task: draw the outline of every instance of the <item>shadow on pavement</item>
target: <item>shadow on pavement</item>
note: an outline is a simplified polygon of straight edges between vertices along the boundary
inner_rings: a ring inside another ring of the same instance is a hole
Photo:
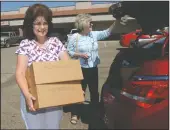
[[[79,117],[79,121],[80,119],[82,123],[88,124],[88,129],[102,129],[106,128],[104,124],[104,123],[100,117],[101,112],[100,114],[99,110],[94,111],[96,112],[92,111],[91,106],[90,104],[78,104],[77,108],[78,108],[77,112],[75,113],[77,113]],[[68,106],[66,106],[64,107],[64,111],[65,113],[69,112],[73,112],[72,111],[74,108],[74,106],[72,105]]]
[[[3,88],[15,85],[16,84],[15,75],[14,73],[12,76],[8,78],[9,79],[2,83],[1,81],[1,88]],[[1,76],[3,75],[2,73]],[[5,76],[5,73],[4,74]]]

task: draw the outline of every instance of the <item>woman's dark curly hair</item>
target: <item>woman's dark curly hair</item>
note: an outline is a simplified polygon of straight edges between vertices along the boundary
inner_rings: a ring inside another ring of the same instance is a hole
[[[47,36],[49,36],[51,32],[53,27],[52,20],[52,11],[46,6],[42,4],[35,4],[31,6],[27,9],[25,16],[23,24],[23,34],[25,38],[30,40],[35,39],[35,36],[33,30],[33,23],[35,19],[39,16],[43,16],[47,22],[48,24],[48,31]]]

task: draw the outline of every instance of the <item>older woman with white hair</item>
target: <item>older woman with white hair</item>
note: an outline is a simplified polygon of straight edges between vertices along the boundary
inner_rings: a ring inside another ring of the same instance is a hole
[[[82,87],[85,92],[87,85],[88,85],[90,93],[91,104],[92,106],[92,110],[96,111],[99,103],[98,81],[98,67],[97,67],[100,62],[100,59],[98,53],[98,42],[96,41],[104,39],[110,36],[114,31],[120,24],[121,26],[121,21],[119,20],[115,20],[115,21],[108,29],[101,31],[92,31],[92,26],[93,26],[92,22],[92,18],[91,15],[87,14],[80,14],[76,16],[75,24],[76,30],[77,28],[79,32],[72,35],[68,42],[68,44],[67,49],[69,54],[72,58],[76,58],[80,60],[80,63],[81,65],[84,78],[84,80],[82,82]],[[71,123],[76,125],[78,117],[77,114],[77,109],[75,106],[74,111],[72,111],[72,114]]]

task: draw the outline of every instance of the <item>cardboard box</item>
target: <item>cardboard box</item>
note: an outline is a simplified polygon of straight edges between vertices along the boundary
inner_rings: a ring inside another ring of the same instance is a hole
[[[35,96],[36,100],[34,103],[34,108],[37,109],[56,106],[61,106],[70,104],[83,102],[85,100],[84,97],[83,91],[81,85],[81,81],[83,78],[80,62],[77,60],[69,60],[67,61],[46,62],[35,62],[27,69],[26,73],[26,77],[29,88],[30,93],[34,96]]]

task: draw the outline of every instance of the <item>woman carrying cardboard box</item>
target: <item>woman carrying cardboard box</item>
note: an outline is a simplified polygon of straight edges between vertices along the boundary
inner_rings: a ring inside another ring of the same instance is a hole
[[[28,66],[30,66],[32,62],[47,61],[69,60],[69,57],[64,46],[58,38],[54,37],[49,37],[50,34],[52,30],[52,12],[47,6],[40,4],[35,4],[31,6],[30,6],[26,12],[23,25],[23,30],[25,39],[21,41],[19,47],[16,51],[17,56],[16,75],[16,80],[21,92],[20,101],[21,99],[21,113],[27,129],[59,129],[60,119],[61,121],[62,115],[62,107],[46,108],[35,111],[34,107],[33,106],[33,101],[36,100],[29,92],[27,82],[25,77],[25,73]],[[26,107],[26,103],[27,104],[29,111],[27,111]]]

